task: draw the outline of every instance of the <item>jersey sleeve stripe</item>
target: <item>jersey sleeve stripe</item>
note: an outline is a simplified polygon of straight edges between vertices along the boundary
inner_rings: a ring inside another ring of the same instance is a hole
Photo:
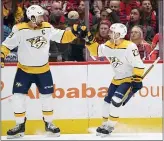
[[[142,76],[143,76],[144,72],[144,68],[140,69],[142,68],[138,68],[134,67],[133,70],[133,75]]]
[[[4,58],[12,51],[4,45],[2,45],[1,48],[1,54],[5,55],[4,56]]]

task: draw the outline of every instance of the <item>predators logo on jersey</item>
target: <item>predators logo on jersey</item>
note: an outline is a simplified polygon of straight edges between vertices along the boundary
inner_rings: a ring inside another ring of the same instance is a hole
[[[28,41],[31,43],[31,47],[37,48],[38,49],[42,47],[46,44],[47,44],[47,40],[42,36],[39,36],[25,40]]]
[[[109,58],[111,61],[112,66],[115,68],[116,68],[123,64],[117,57],[109,57]]]

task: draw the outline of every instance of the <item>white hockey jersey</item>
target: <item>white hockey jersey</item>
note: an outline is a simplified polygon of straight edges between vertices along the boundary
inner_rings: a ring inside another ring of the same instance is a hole
[[[18,67],[25,71],[25,72],[32,73],[41,73],[45,72],[49,70],[49,66],[48,61],[49,56],[50,40],[55,41],[59,43],[68,43],[72,41],[76,38],[72,32],[70,31],[72,30],[64,31],[66,30],[55,29],[53,26],[46,22],[43,22],[42,27],[37,29],[32,29],[29,25],[28,23],[21,23],[14,26],[11,33],[2,44],[1,51],[2,55],[6,56],[10,51],[11,50],[18,46]]]
[[[108,57],[109,60],[115,73],[114,79],[113,79],[112,83],[119,85],[124,82],[131,82],[132,79],[131,79],[133,75],[142,76],[143,76],[144,70],[144,65],[140,57],[137,46],[132,42],[131,41],[123,40],[120,45],[116,46],[112,43],[109,41],[108,41],[104,44],[99,45],[97,42],[89,46],[88,46],[91,56],[103,56]]]

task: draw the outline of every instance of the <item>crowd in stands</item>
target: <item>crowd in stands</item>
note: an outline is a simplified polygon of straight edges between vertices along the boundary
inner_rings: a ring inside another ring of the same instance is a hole
[[[158,7],[157,0],[89,0],[89,19],[88,17],[89,27],[90,31],[94,34],[98,43],[102,44],[109,40],[108,32],[111,24],[116,23],[122,23],[126,25],[128,30],[128,33],[125,39],[130,40],[136,44],[139,50],[140,55],[143,60],[155,60],[159,55],[159,27],[158,23],[159,19],[158,14]],[[28,20],[26,16],[26,9],[31,5],[36,4],[41,6],[45,9],[44,19],[52,24],[55,28],[67,30],[71,29],[72,25],[76,23],[79,24],[85,24],[85,0],[13,0],[2,0],[3,8],[3,24],[4,36],[3,40],[9,35],[12,29],[13,25],[22,22],[27,22]],[[82,39],[75,39],[72,43],[68,44],[60,44],[52,41],[50,44],[50,57],[49,61],[52,62],[75,61],[86,61],[92,59],[86,55],[85,41]],[[17,47],[12,52],[10,56],[15,62]],[[105,60],[104,58],[99,58],[99,62]]]

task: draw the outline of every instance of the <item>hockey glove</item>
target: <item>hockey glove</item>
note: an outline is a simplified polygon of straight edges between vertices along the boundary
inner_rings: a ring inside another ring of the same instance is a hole
[[[91,32],[88,32],[86,37],[84,38],[86,42],[87,45],[90,45],[94,43],[95,42],[96,42],[95,38]]]
[[[132,81],[132,92],[135,93],[143,87],[142,81],[142,77],[138,76],[134,75],[136,76],[133,76]]]
[[[1,52],[1,68],[4,68],[4,56]]]
[[[72,28],[72,32],[76,37],[81,38],[85,38],[87,34],[88,30],[87,32],[87,27],[86,26],[82,26],[80,25],[74,24]]]

